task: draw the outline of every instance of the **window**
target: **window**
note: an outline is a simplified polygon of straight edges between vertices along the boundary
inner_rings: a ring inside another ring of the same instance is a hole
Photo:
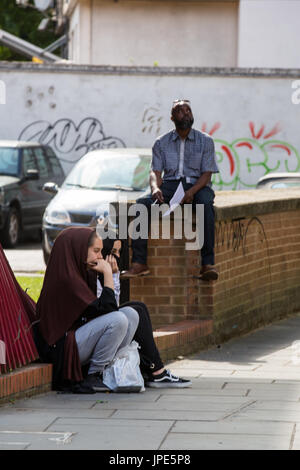
[[[43,178],[48,178],[49,176],[49,170],[46,158],[42,149],[38,147],[33,149],[36,159],[38,167],[40,177]]]
[[[29,169],[37,169],[37,167],[35,159],[33,154],[32,149],[28,148],[29,149],[25,148],[27,149],[23,149],[23,173],[26,174]]]
[[[0,150],[0,174],[5,175],[12,175],[16,176],[18,174],[19,156],[19,150],[14,148],[9,148],[1,147]]]
[[[45,150],[46,155],[54,176],[64,176],[64,174],[58,159],[55,154],[51,148],[52,147],[46,147]]]

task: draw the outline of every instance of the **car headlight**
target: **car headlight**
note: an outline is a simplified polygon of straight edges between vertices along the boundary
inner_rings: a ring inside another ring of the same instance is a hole
[[[68,212],[62,207],[58,206],[54,206],[53,208],[51,207],[45,211],[44,216],[43,218],[45,222],[54,225],[63,225],[70,224],[71,222],[70,216]]]

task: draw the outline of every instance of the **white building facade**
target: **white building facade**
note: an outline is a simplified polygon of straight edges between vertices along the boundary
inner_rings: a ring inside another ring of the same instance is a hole
[[[64,0],[63,12],[69,21],[69,59],[78,64],[131,66],[214,67],[233,67],[300,68],[300,54],[299,50],[300,36],[299,20],[300,16],[300,0],[114,0]]]

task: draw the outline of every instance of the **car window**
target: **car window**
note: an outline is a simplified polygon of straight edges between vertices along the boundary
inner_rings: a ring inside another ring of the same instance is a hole
[[[41,148],[38,147],[33,149],[36,159],[38,167],[40,177],[43,178],[48,178],[49,176],[49,168],[47,162],[46,156],[45,156],[43,151],[42,148]]]
[[[52,147],[47,147],[44,149],[49,163],[52,170],[52,174],[55,176],[64,176],[64,173],[62,169],[58,159],[55,154],[51,148]]]
[[[32,169],[37,169],[37,167],[33,152],[32,151],[30,148],[26,148],[24,149],[23,150],[23,173],[26,174],[27,170]]]
[[[72,170],[65,181],[65,186],[79,186],[94,189],[112,188],[120,186],[127,188],[132,188],[138,190],[143,190],[147,188],[149,183],[149,174],[151,157],[147,155],[140,155],[132,156],[121,155],[117,157],[105,157],[99,158],[99,154],[90,155],[79,161]]]
[[[19,149],[12,148],[0,147],[0,174],[4,175],[8,175],[17,176],[19,168]]]
[[[299,187],[300,185],[300,181],[298,182],[291,181],[287,181],[285,182],[277,182],[272,184],[271,187],[271,188],[275,189],[280,188],[297,187]]]

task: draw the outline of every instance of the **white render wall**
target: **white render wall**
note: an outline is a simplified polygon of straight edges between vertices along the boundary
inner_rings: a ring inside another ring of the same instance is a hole
[[[240,0],[239,13],[238,59],[237,66],[242,67],[300,68],[300,0]]]
[[[154,66],[235,67],[300,68],[299,44],[300,40],[300,0],[148,0],[70,0],[65,10],[70,20],[69,58],[75,63],[82,64],[129,66]]]
[[[128,66],[132,65],[141,66],[212,66],[231,67],[237,64],[238,0],[214,2],[210,1],[166,0],[162,1],[144,0],[120,0],[116,2],[112,0],[79,0],[72,3],[78,6],[69,12],[70,22],[70,58],[76,63],[84,64]],[[76,28],[79,32],[80,41],[73,42],[73,35]]]
[[[254,187],[259,177],[272,170],[281,171],[300,171],[300,104],[292,104],[292,94],[299,103],[300,80],[297,89],[292,88],[293,81],[300,78],[299,71],[254,70],[236,69],[225,69],[117,68],[43,65],[23,63],[1,63],[0,68],[0,79],[6,84],[6,104],[0,104],[0,139],[36,140],[51,145],[62,161],[66,172],[70,170],[74,162],[90,149],[114,146],[139,147],[151,147],[156,137],[173,128],[170,119],[170,108],[174,99],[183,97],[191,100],[195,121],[194,127],[212,134],[215,141],[218,162],[221,173],[215,179],[215,189],[242,189]]]

